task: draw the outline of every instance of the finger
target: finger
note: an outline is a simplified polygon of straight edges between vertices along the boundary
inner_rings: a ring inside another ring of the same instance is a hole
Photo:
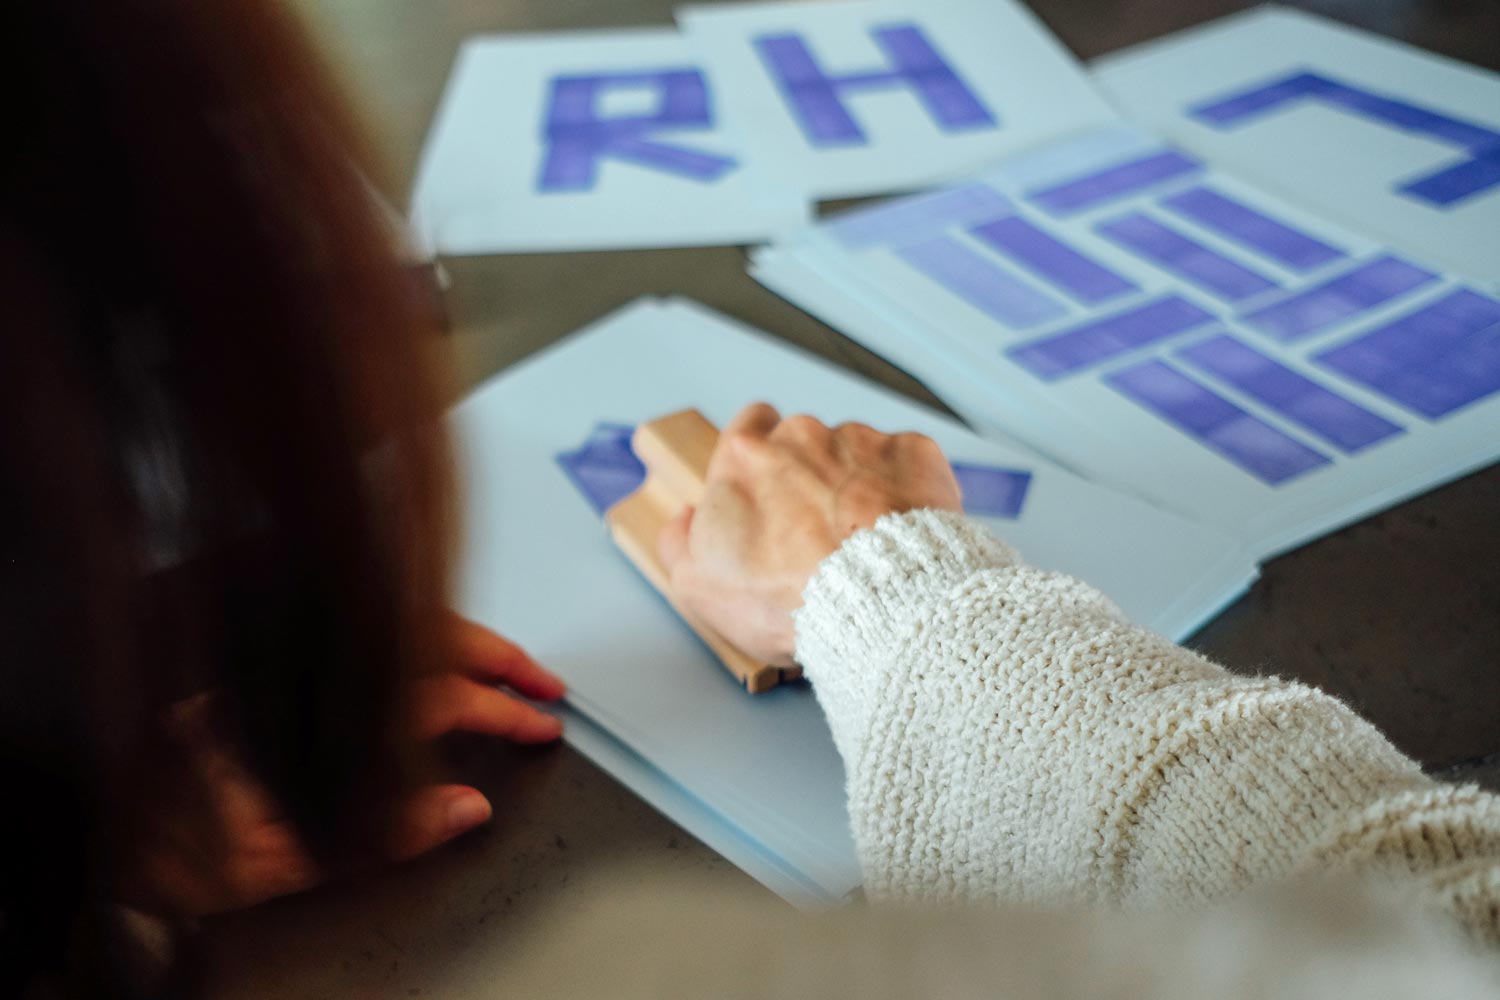
[[[436,785],[417,790],[401,807],[387,846],[393,860],[404,860],[424,853],[488,821],[492,815],[492,807],[484,795],[474,788],[458,785]]]
[[[771,435],[771,440],[798,444],[804,446],[822,447],[827,445],[833,438],[833,433],[829,427],[816,418],[806,414],[798,414],[780,421]]]
[[[833,428],[834,434],[839,437],[847,437],[862,440],[879,440],[883,441],[892,438],[893,436],[882,432],[868,424],[860,422],[845,422]]]
[[[561,736],[563,726],[560,720],[491,687],[457,674],[418,680],[415,716],[415,735],[420,739],[432,739],[450,732],[463,731],[496,736],[516,743],[531,744],[549,742]]]
[[[472,676],[494,682],[502,682],[524,696],[541,701],[554,701],[566,695],[566,683],[539,665],[520,647],[491,630],[477,623],[459,618],[457,629],[457,652],[460,669]]]
[[[687,555],[688,540],[696,508],[689,506],[680,511],[663,526],[657,541],[658,556],[669,579],[674,576],[676,568]]]
[[[926,435],[914,432],[905,432],[893,436],[890,441],[897,452],[913,460],[935,466],[948,464],[945,454],[935,440]]]
[[[893,443],[896,459],[909,469],[911,482],[921,485],[922,500],[926,505],[943,509],[962,510],[962,489],[952,465],[938,443],[931,438],[917,433],[904,433],[896,436]]]
[[[758,437],[765,437],[777,426],[781,419],[779,412],[769,404],[762,402],[757,402],[746,406],[722,428],[725,435],[744,435]]]
[[[841,459],[860,467],[871,467],[894,447],[896,437],[882,432],[864,423],[849,422],[836,426],[832,432],[832,446],[834,454]]]
[[[278,823],[234,834],[233,852],[224,865],[223,878],[229,893],[229,909],[250,906],[271,899],[304,891],[320,883],[325,876],[303,846],[300,838],[288,824]]]

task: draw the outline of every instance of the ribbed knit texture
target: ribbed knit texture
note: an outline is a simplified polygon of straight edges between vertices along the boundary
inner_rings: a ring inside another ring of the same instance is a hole
[[[1395,878],[1450,911],[1479,936],[1500,945],[1500,799],[1472,788],[1436,785],[1371,726],[1336,699],[1298,683],[1238,676],[1128,621],[1106,597],[1078,580],[1024,566],[1011,549],[960,514],[918,511],[889,517],[852,537],[818,569],[797,618],[797,653],[823,707],[847,769],[851,821],[871,896],[902,898],[960,897],[990,901],[1099,903],[1130,908],[1198,907],[1255,884],[1318,871],[1355,870]]]

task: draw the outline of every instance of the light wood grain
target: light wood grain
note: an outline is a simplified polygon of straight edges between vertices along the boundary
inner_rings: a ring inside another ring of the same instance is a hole
[[[718,440],[718,430],[697,410],[683,410],[638,427],[631,445],[649,473],[643,486],[611,508],[605,518],[616,544],[750,694],[759,694],[801,676],[800,668],[778,668],[748,656],[684,606],[673,592],[670,577],[658,554],[658,540],[665,525],[686,506],[697,506],[703,496],[708,465]]]

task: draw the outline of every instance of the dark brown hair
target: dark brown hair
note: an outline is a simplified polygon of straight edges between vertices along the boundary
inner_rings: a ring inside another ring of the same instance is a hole
[[[444,585],[445,464],[420,315],[367,190],[361,142],[295,25],[272,0],[9,0],[0,16],[0,90],[8,104],[0,197],[0,791],[7,801],[0,827],[0,994],[11,995],[36,969],[67,969],[72,991],[101,988],[111,977],[84,917],[116,888],[138,814],[166,782],[156,734],[163,708],[191,692],[216,691],[216,722],[326,864],[356,856],[404,779],[394,716],[401,678],[438,651],[428,626]]]

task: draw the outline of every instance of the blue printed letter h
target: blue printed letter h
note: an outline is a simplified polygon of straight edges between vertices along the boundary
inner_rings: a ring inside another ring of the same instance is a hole
[[[656,170],[681,175],[699,182],[713,182],[738,166],[732,158],[654,141],[647,134],[672,129],[709,129],[713,124],[706,84],[698,69],[651,72],[555,77],[545,127],[547,151],[538,186],[541,193],[591,191],[598,181],[598,160],[611,155]],[[657,104],[653,113],[605,118],[599,106],[600,97],[611,89],[638,90],[644,87],[655,91]]]
[[[805,41],[797,34],[764,35],[754,41],[761,58],[778,84],[811,145],[818,147],[867,145],[869,139],[841,101],[841,91],[906,86],[914,92],[942,131],[951,132],[997,127],[998,120],[947,63],[918,27],[909,24],[885,26],[872,31],[874,39],[888,57],[891,68],[836,77],[827,75],[815,61]]]

